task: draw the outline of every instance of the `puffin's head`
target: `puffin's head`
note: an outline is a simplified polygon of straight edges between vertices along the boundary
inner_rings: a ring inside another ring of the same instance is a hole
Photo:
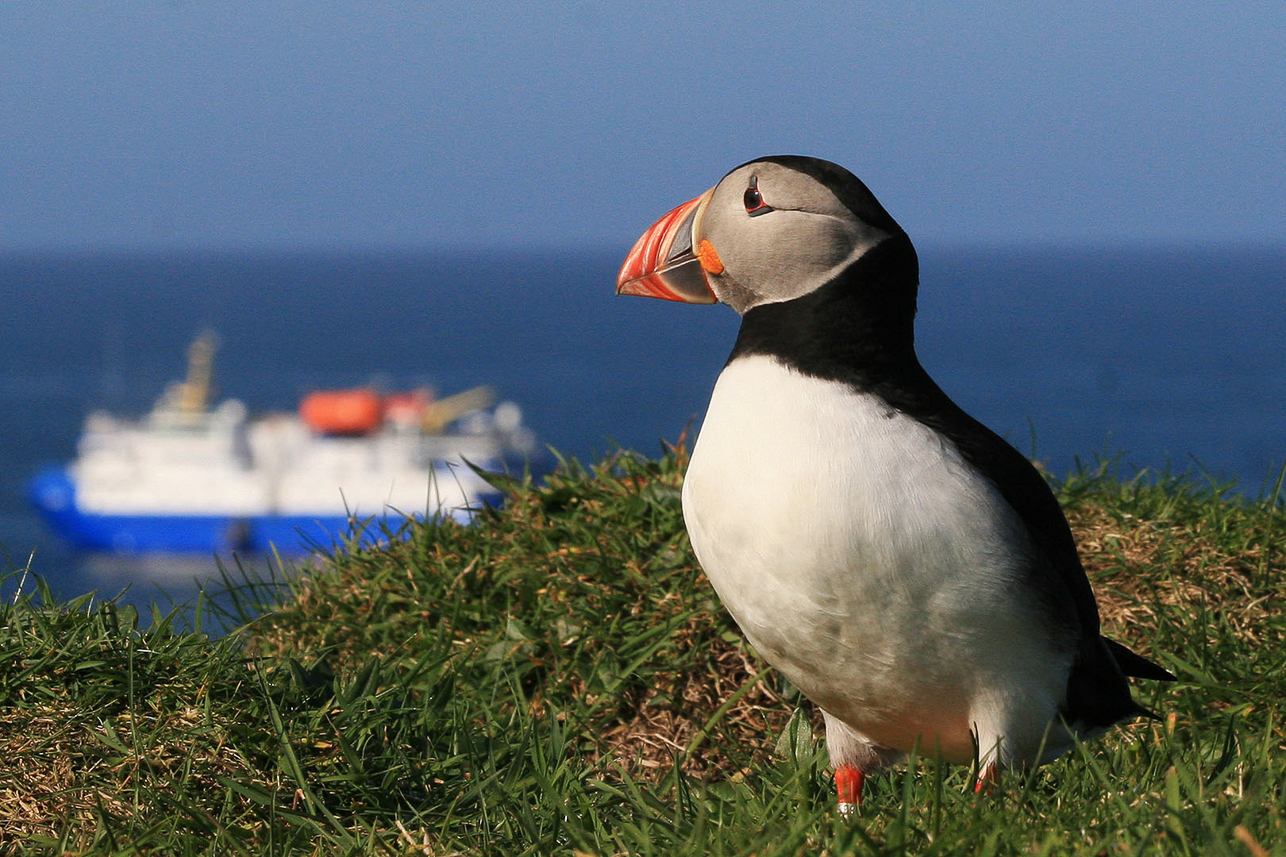
[[[714,188],[665,215],[643,234],[628,255],[618,277],[617,294],[640,295],[693,303],[723,302],[742,314],[754,306],[787,301],[815,290],[881,242],[904,232],[859,179],[842,167],[823,160],[797,156],[774,156],[749,162],[730,171]]]

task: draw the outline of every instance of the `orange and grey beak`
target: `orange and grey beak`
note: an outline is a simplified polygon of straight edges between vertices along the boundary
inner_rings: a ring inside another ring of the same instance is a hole
[[[713,252],[712,248],[700,256],[694,233],[701,212],[713,191],[676,208],[661,218],[643,234],[629,253],[619,273],[616,294],[647,296],[690,303],[711,304],[717,301],[706,276]]]

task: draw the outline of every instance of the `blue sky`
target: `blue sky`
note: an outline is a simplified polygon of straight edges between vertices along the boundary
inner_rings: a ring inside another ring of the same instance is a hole
[[[196,0],[41,3],[13,0],[0,6],[0,250],[39,249],[523,246],[623,250],[657,215],[704,190],[735,164],[762,154],[809,153],[841,162],[862,177],[918,243],[1195,243],[1231,240],[1282,244],[1286,231],[1286,13],[1277,2],[1019,3],[767,3],[560,4]]]

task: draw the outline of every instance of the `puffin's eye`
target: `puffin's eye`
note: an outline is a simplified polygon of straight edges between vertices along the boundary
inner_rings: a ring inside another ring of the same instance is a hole
[[[773,211],[773,208],[765,203],[757,186],[757,176],[750,176],[749,185],[743,196],[743,202],[746,212],[751,216],[758,216]]]

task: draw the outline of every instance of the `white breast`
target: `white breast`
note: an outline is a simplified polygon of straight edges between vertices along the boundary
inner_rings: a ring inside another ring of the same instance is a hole
[[[880,745],[901,750],[937,741],[949,757],[972,752],[971,731],[980,717],[1005,720],[1014,706],[1045,707],[1041,729],[1061,700],[1070,662],[1069,648],[1042,619],[1025,579],[1034,559],[1024,526],[996,489],[941,436],[872,396],[797,373],[768,356],[733,360],[717,382],[682,491],[685,519],[696,554],[717,592],[752,644],[816,703]]]

